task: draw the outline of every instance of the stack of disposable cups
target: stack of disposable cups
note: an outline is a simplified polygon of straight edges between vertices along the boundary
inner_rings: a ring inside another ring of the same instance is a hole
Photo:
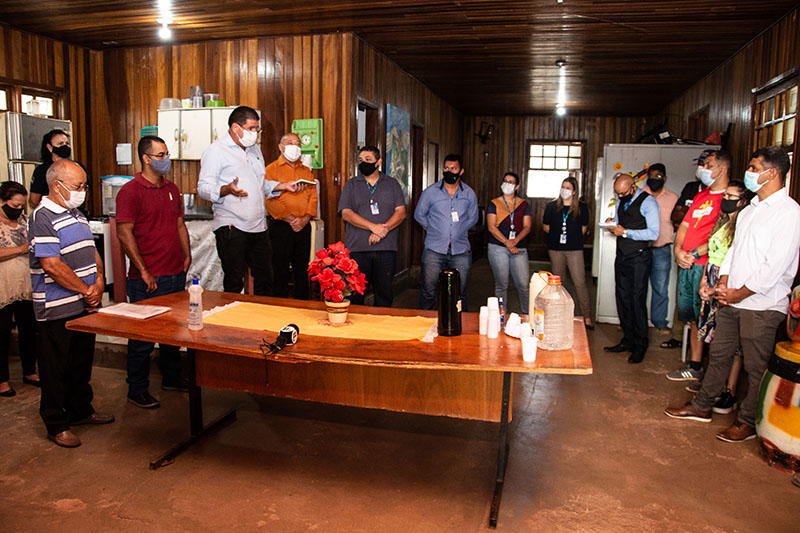
[[[489,311],[487,306],[481,306],[479,316],[479,335],[487,335],[488,327],[488,321]]]
[[[488,317],[487,324],[487,338],[497,338],[500,331],[500,325],[499,302],[497,297],[489,297],[487,300]]]

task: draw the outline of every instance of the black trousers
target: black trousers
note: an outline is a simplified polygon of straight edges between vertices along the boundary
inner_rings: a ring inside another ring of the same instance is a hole
[[[70,423],[87,417],[95,413],[92,406],[93,392],[90,384],[95,344],[95,335],[81,332],[67,330],[65,326],[66,322],[84,314],[69,318],[38,322],[38,346],[41,388],[40,414],[50,435],[54,435],[70,428]]]
[[[648,316],[646,302],[649,279],[652,265],[652,251],[649,247],[639,251],[623,255],[618,249],[615,261],[615,291],[617,310],[623,332],[622,343],[630,346],[634,352],[646,352],[648,345]]]
[[[10,337],[12,326],[12,316],[17,325],[18,335],[18,351],[21,361],[23,375],[36,374],[36,332],[35,317],[31,300],[17,300],[0,309],[0,383],[9,381],[9,369],[8,360]]]
[[[224,226],[214,231],[216,239],[216,246],[221,262],[224,275],[223,286],[225,292],[241,293],[245,286],[248,266],[253,277],[254,294],[262,296],[273,296],[273,288],[272,251],[269,237],[267,231],[255,233],[244,232],[232,226]]]
[[[393,281],[396,269],[397,251],[371,251],[369,252],[351,252],[350,257],[358,263],[360,272],[364,274],[367,281],[367,289],[371,288],[374,293],[374,307],[391,307],[393,299]],[[348,298],[353,304],[363,305],[364,296],[353,292]]]
[[[308,268],[311,243],[311,227],[308,223],[301,231],[295,232],[287,222],[280,220],[270,219],[269,232],[273,252],[272,259],[274,274],[274,297],[289,298],[289,287],[290,277],[293,282],[293,298],[307,300],[309,296]]]

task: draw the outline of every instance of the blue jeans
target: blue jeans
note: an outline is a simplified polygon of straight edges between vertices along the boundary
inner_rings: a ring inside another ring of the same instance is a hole
[[[460,277],[460,287],[462,306],[462,312],[468,312],[468,298],[467,285],[469,273],[471,266],[471,251],[460,254],[441,254],[425,248],[423,252],[421,261],[422,279],[422,286],[420,294],[420,309],[432,310],[436,309],[437,297],[437,286],[440,271],[448,267],[458,269]]]
[[[488,246],[488,259],[493,272],[495,283],[495,296],[503,299],[507,311],[509,307],[507,293],[509,269],[519,295],[521,311],[524,315],[528,315],[530,272],[527,249],[520,249],[519,254],[512,254],[508,248],[504,246],[491,243]]]
[[[652,264],[650,276],[651,297],[650,310],[650,318],[655,328],[663,328],[667,327],[667,315],[669,299],[669,277],[672,261],[672,245],[668,244],[658,248],[652,248]]]
[[[128,340],[127,377],[126,381],[129,386],[129,396],[148,392],[149,384],[150,356],[156,343],[136,340]],[[186,284],[186,274],[182,272],[171,276],[156,276],[157,288],[153,293],[146,293],[147,285],[143,280],[128,279],[126,285],[127,294],[130,302],[132,303],[163,295],[184,291]],[[179,380],[181,371],[179,347],[160,344],[159,350],[158,365],[163,381],[172,382]]]

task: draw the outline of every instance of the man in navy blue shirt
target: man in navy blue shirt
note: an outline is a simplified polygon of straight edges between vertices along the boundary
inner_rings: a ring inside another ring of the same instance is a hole
[[[477,199],[473,189],[461,181],[464,171],[461,155],[451,154],[445,157],[443,168],[443,180],[433,184],[424,190],[415,209],[414,219],[426,230],[425,245],[422,256],[422,287],[420,295],[420,308],[431,310],[436,307],[436,288],[439,274],[441,270],[448,267],[457,269],[460,273],[462,310],[466,312],[468,308],[467,282],[471,265],[471,254],[468,231],[478,221]]]

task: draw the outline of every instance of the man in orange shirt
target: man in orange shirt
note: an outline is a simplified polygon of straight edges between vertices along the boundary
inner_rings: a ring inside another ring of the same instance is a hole
[[[289,298],[290,264],[293,275],[293,297],[297,299],[308,299],[309,287],[307,271],[310,256],[311,234],[310,220],[317,216],[317,193],[315,187],[307,187],[296,192],[284,191],[280,196],[266,200],[269,224],[269,233],[273,250],[272,258],[274,274],[274,296]],[[280,182],[291,182],[299,179],[314,180],[311,170],[300,162],[301,146],[299,137],[293,133],[287,133],[282,137],[278,146],[281,154],[276,160],[266,167],[265,179]]]

